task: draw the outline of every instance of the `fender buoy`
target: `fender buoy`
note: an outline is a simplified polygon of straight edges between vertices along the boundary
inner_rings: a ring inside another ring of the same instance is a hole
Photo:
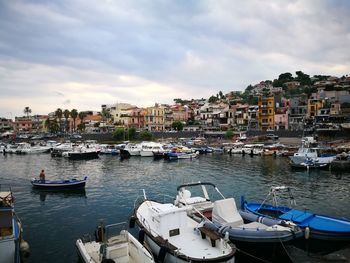
[[[161,246],[160,249],[158,256],[158,258],[159,262],[163,263],[164,262],[167,251],[167,248],[165,246]]]
[[[131,216],[129,220],[129,228],[134,228],[135,227],[136,217],[135,216]]]
[[[142,228],[139,232],[138,239],[138,240],[142,245],[144,243],[145,233],[145,232]]]
[[[310,235],[310,231],[309,227],[306,227],[305,230],[305,234],[304,232],[305,239],[309,239]]]

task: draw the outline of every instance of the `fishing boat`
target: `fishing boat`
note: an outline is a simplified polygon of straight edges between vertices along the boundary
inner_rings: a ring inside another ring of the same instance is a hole
[[[71,189],[84,188],[86,184],[87,178],[88,177],[84,177],[84,179],[80,180],[74,178],[72,179],[56,181],[44,180],[37,179],[33,178],[31,181],[32,186],[37,189],[58,190]]]
[[[278,244],[290,241],[302,236],[302,231],[291,222],[282,222],[282,220],[275,220],[265,217],[252,216],[251,214],[243,211],[238,211],[234,198],[225,198],[219,190],[214,184],[206,182],[198,182],[181,185],[177,188],[177,195],[175,201],[175,205],[179,207],[183,207],[187,208],[188,215],[197,221],[201,221],[203,217],[207,219],[205,223],[206,226],[223,236],[228,233],[230,240],[233,242],[247,243],[254,244],[258,243],[262,244]],[[214,189],[218,194],[220,199],[213,201],[214,195],[210,196],[207,193]],[[196,196],[191,196],[191,191],[196,192],[194,188],[201,189],[202,195]],[[206,188],[211,186],[211,190]]]
[[[133,218],[140,229],[139,236],[139,240],[145,240],[153,253],[157,257],[160,262],[180,263],[181,262],[234,262],[236,249],[228,240],[223,238],[213,231],[207,228],[202,224],[187,216],[186,207],[180,208],[170,203],[161,203],[149,200],[144,195],[144,199],[140,204],[135,207],[134,211]]]
[[[277,187],[272,187],[267,197],[272,197],[272,204],[260,203],[251,203],[247,201],[242,196],[241,205],[242,209],[258,216],[267,216],[271,218],[282,220],[290,220],[303,229],[305,237],[308,238],[324,240],[343,241],[350,241],[350,220],[314,213],[304,210],[299,210],[286,206],[280,206],[278,203],[278,193],[285,192],[289,194],[291,206],[295,206],[295,200],[289,187],[283,186],[279,186]]]
[[[294,156],[289,156],[290,161],[290,165],[295,168],[307,168],[305,169],[314,168],[327,168],[331,162],[335,160],[336,156],[335,154],[320,154],[319,151],[320,150],[317,146],[317,142],[311,137],[303,137],[301,147],[292,155]]]
[[[155,262],[152,254],[134,237],[126,230],[122,228],[127,224],[124,222],[122,223],[112,224],[104,226],[102,223],[98,226],[95,232],[95,240],[91,240],[91,236],[87,235],[76,241],[76,245],[79,255],[83,262],[90,263],[92,262],[97,263],[107,262],[140,263],[153,263]]]
[[[22,261],[25,257],[29,255],[29,247],[27,242],[23,240],[23,232],[20,220],[15,213],[14,208],[14,198],[12,192],[10,188],[8,190],[10,191],[3,191],[0,186],[0,262],[5,263],[18,263]]]

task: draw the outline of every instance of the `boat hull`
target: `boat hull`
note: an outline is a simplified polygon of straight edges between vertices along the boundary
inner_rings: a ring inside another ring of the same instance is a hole
[[[73,189],[77,189],[84,188],[86,184],[86,179],[82,180],[76,180],[56,181],[47,181],[43,182],[39,180],[32,180],[31,182],[34,188],[39,189],[56,190]]]
[[[287,220],[291,221],[304,230],[304,235],[309,238],[324,240],[343,241],[350,241],[350,221],[345,219],[337,218],[329,216],[321,215],[299,210],[281,206],[282,207],[278,207],[266,204],[254,203],[250,203],[244,202],[244,208],[245,210],[260,216],[271,216],[275,214],[277,219],[283,220]]]

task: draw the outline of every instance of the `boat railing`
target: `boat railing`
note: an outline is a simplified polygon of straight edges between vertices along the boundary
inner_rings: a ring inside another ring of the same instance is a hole
[[[126,226],[127,226],[126,222],[119,222],[121,223],[110,224],[105,226],[106,236],[105,236],[107,243],[111,244],[122,243],[127,241],[128,239],[128,235],[126,230]]]

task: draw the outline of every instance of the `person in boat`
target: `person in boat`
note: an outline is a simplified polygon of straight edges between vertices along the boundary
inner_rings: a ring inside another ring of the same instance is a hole
[[[44,170],[41,170],[40,175],[39,174],[40,181],[45,182],[45,174]]]

